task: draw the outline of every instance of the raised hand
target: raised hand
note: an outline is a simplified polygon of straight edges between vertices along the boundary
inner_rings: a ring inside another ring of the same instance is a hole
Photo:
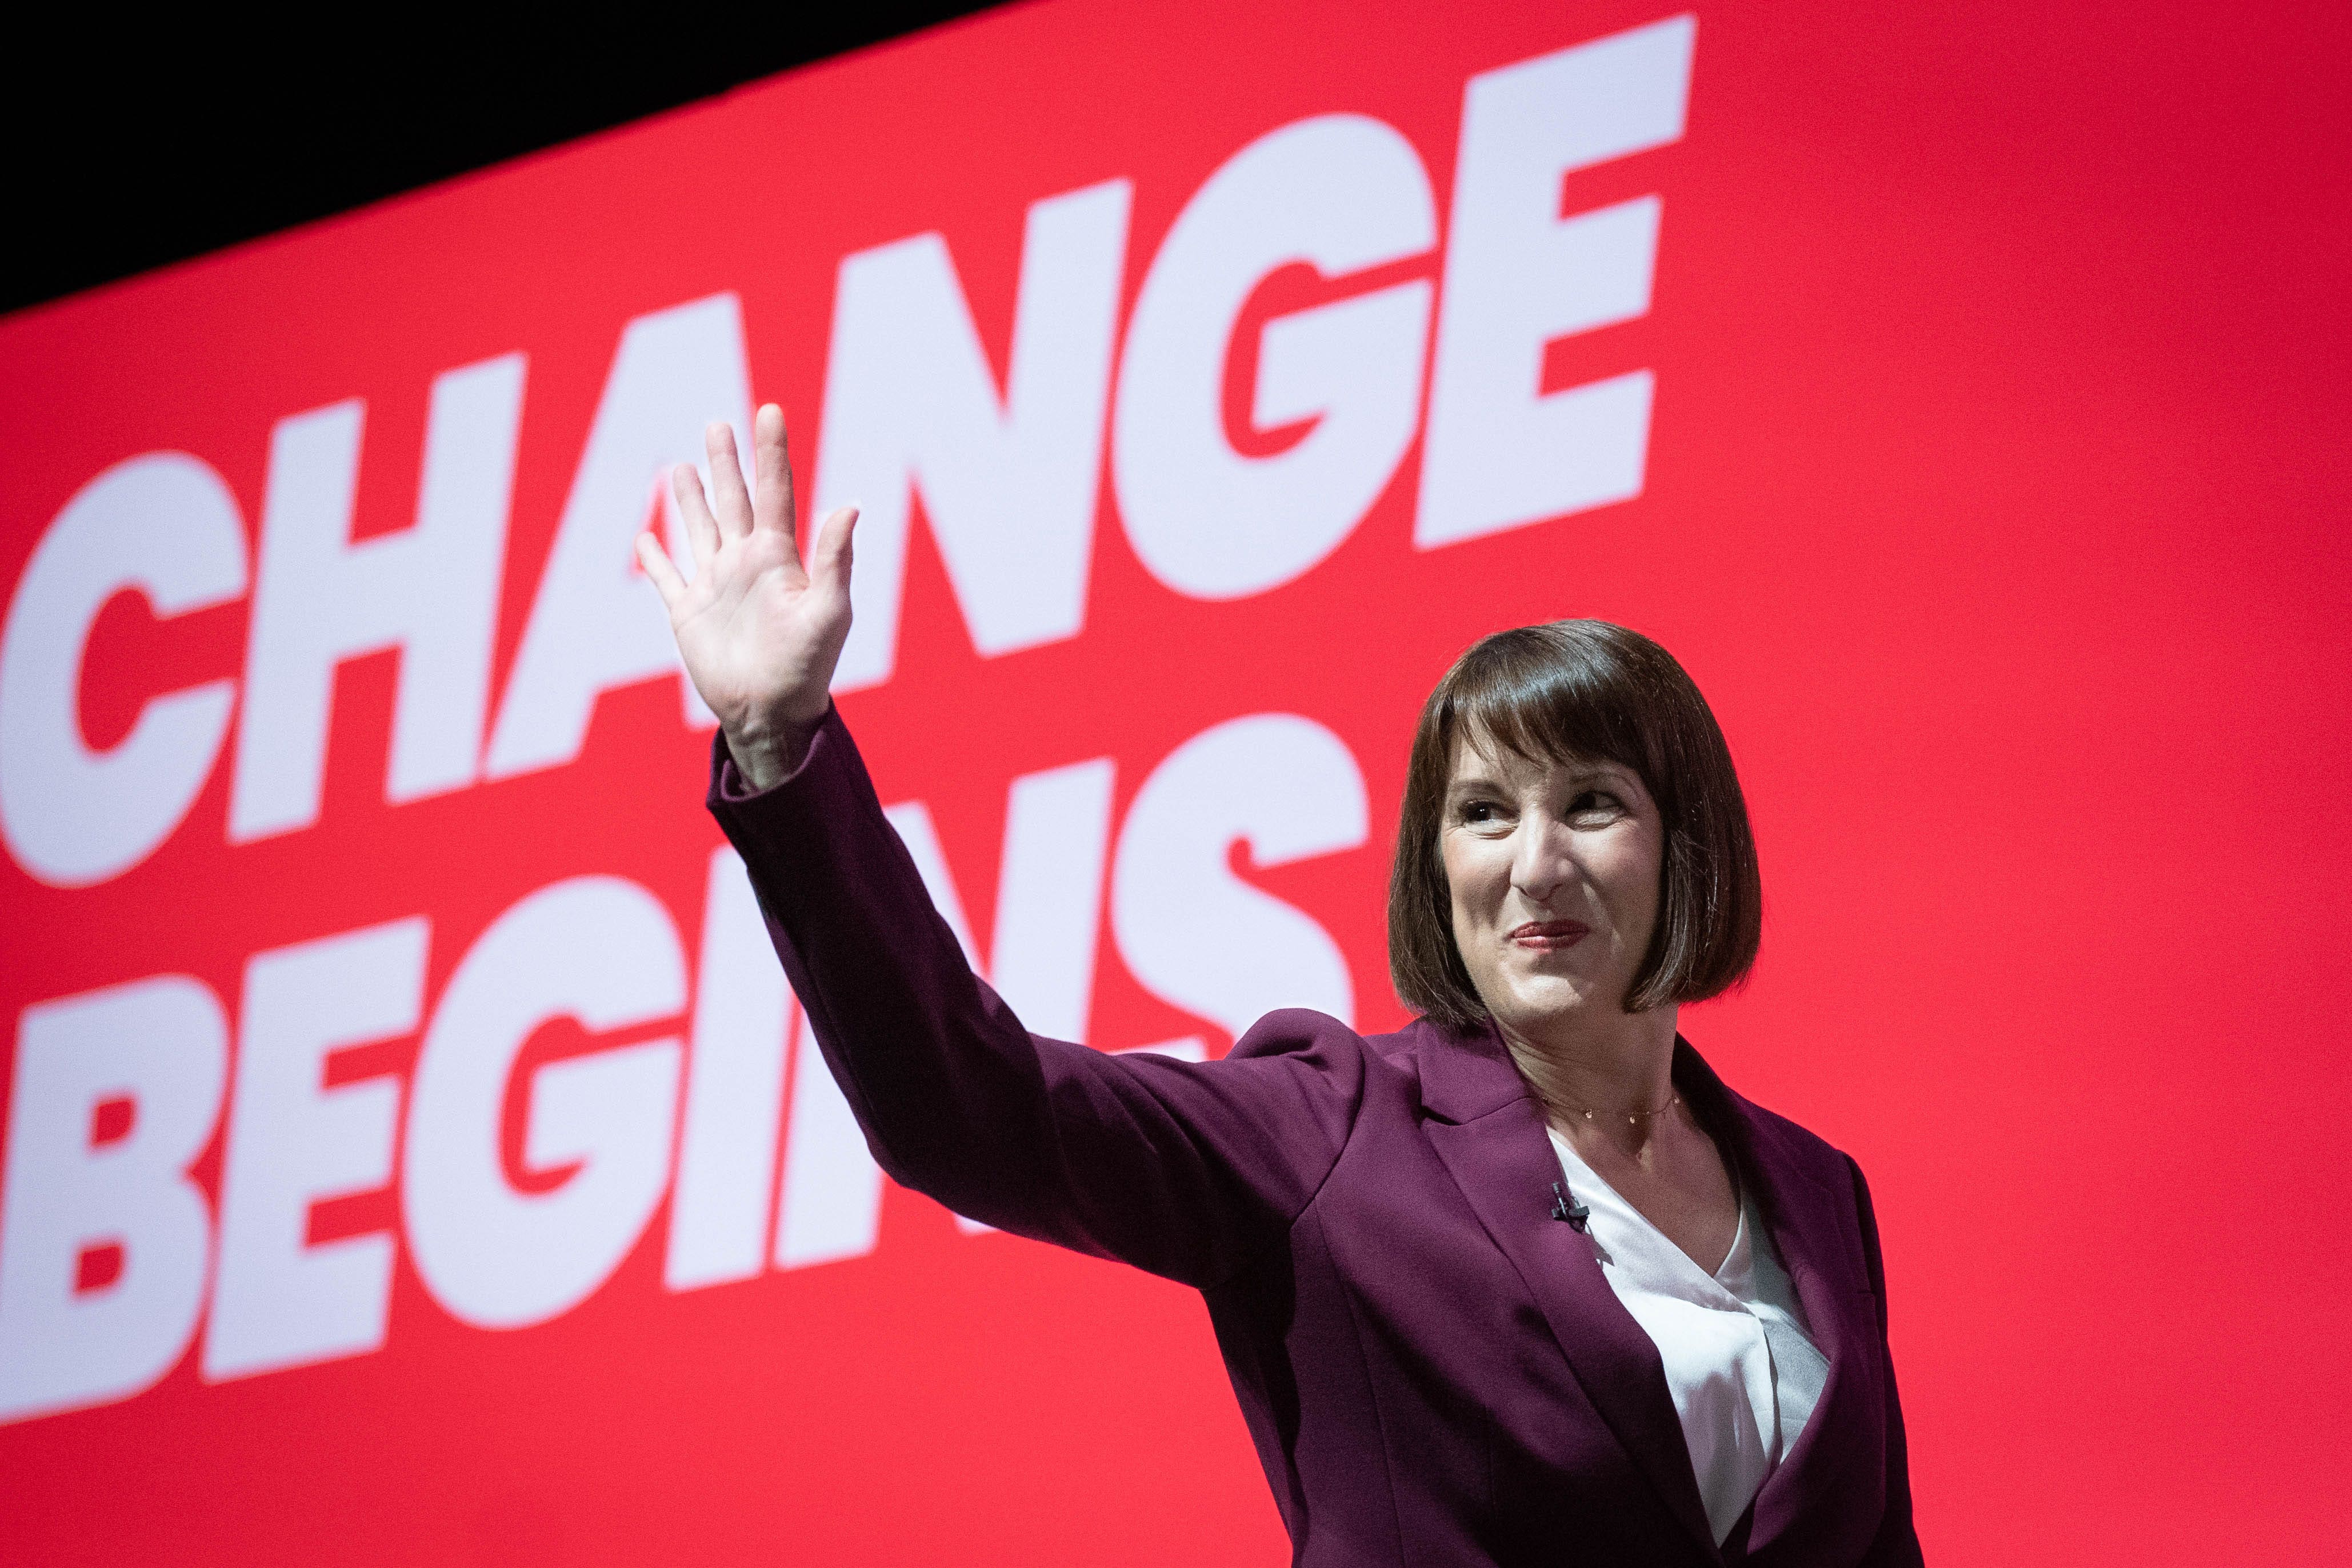
[[[705,432],[713,494],[707,500],[695,468],[683,463],[672,470],[672,485],[695,561],[695,577],[688,583],[653,532],[641,533],[635,542],[638,560],[665,601],[686,669],[704,700],[718,717],[737,767],[753,788],[765,788],[789,771],[829,708],[829,683],[850,626],[851,541],[857,512],[843,508],[824,519],[805,564],[795,532],[793,495],[782,410],[772,403],[757,411],[753,446],[757,490],[747,492],[730,426],[714,422]]]

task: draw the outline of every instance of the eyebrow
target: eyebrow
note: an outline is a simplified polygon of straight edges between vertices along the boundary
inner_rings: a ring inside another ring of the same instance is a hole
[[[1564,763],[1570,783],[1619,782],[1635,777],[1632,771],[1622,764],[1605,759],[1570,765]],[[1449,782],[1447,792],[1449,796],[1475,789],[1501,789],[1502,783],[1494,773],[1483,769],[1460,774]]]

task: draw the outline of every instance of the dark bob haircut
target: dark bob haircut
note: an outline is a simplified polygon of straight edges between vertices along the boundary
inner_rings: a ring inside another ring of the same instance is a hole
[[[1664,847],[1658,922],[1624,1002],[1627,1012],[1715,996],[1745,979],[1760,940],[1761,882],[1744,799],[1725,739],[1702,695],[1680,665],[1660,646],[1633,630],[1598,620],[1569,620],[1494,633],[1464,653],[1429,696],[1413,739],[1391,878],[1388,935],[1392,979],[1401,999],[1435,1022],[1459,1029],[1481,1027],[1488,1016],[1457,950],[1440,841],[1454,741],[1462,733],[1534,760],[1612,762],[1636,772],[1663,815]]]

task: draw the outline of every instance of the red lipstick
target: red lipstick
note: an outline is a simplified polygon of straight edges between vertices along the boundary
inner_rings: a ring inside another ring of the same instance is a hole
[[[1506,939],[1518,945],[1540,951],[1553,951],[1570,949],[1590,933],[1590,927],[1570,919],[1525,923],[1510,931]]]

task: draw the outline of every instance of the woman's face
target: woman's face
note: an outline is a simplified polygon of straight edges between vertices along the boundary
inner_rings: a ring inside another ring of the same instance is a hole
[[[1663,859],[1663,818],[1636,773],[1615,763],[1535,761],[1495,747],[1492,753],[1456,735],[1440,836],[1455,942],[1476,993],[1507,1034],[1539,1041],[1552,1026],[1581,1016],[1621,1016],[1629,985],[1646,955],[1658,914]]]

